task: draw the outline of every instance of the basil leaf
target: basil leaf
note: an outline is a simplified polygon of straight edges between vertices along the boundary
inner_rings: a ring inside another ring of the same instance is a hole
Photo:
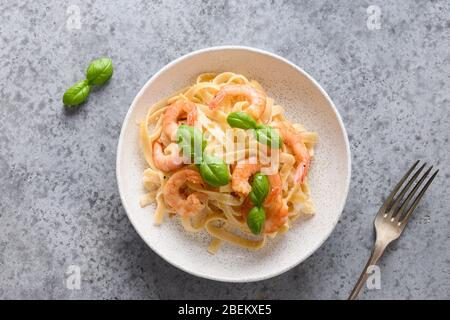
[[[264,175],[259,172],[254,175],[252,185],[252,189],[249,195],[251,200],[255,206],[261,206],[263,203],[269,192],[270,186],[269,180],[268,180],[267,176]]]
[[[230,176],[228,167],[222,159],[209,155],[205,154],[203,158],[203,162],[201,164],[199,168],[200,174],[205,182],[214,187],[224,186],[228,184],[230,180]]]
[[[86,77],[90,84],[101,85],[108,81],[112,77],[113,73],[113,69],[112,60],[108,58],[100,58],[92,61],[88,68],[86,72]]]
[[[265,144],[270,147],[273,148],[281,148],[282,144],[282,141],[280,136],[278,132],[273,128],[269,126],[261,125],[260,124],[256,130],[255,129],[257,139],[260,143]]]
[[[254,129],[258,126],[256,122],[251,116],[244,112],[231,112],[227,117],[227,121],[229,125],[233,128],[250,129]]]
[[[78,82],[71,87],[64,93],[63,98],[63,103],[67,106],[75,106],[85,102],[90,92],[90,87],[87,80],[83,80]]]
[[[207,143],[203,136],[202,132],[197,128],[192,126],[184,125],[180,125],[177,130],[177,142],[181,148],[184,156],[189,158],[194,161],[195,164],[200,164],[202,161],[202,155]]]
[[[247,224],[249,228],[253,234],[258,235],[260,234],[263,228],[265,221],[265,212],[263,208],[259,207],[253,207],[249,212],[248,216],[247,217]]]

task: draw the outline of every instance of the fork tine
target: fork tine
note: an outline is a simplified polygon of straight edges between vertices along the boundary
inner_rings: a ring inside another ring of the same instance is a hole
[[[410,217],[413,212],[419,203],[421,199],[430,185],[433,181],[437,174],[438,174],[439,170],[436,170],[426,183],[424,187],[423,187],[418,195],[409,208],[404,217],[404,218],[398,223],[403,224],[403,228],[409,220]],[[421,182],[420,180],[417,185],[422,184],[423,180],[421,178]],[[414,191],[415,193],[414,189],[411,193]],[[415,187],[416,191],[418,188],[416,189]],[[410,196],[407,197],[410,198]],[[428,170],[427,173],[429,172]],[[407,205],[408,203],[405,204]],[[406,205],[405,207],[406,210]]]
[[[389,207],[395,195],[400,188],[403,184],[406,179],[408,178],[411,173],[415,168],[419,162],[419,160],[418,159],[408,171],[397,184],[394,188],[393,190],[383,204],[380,211],[383,215],[386,211],[387,207]]]
[[[398,209],[403,198],[406,193],[417,178],[422,171],[426,165],[426,163],[424,163],[409,180],[405,186],[404,186],[400,192],[400,193],[396,198],[391,208],[389,209],[393,218],[398,216]]]
[[[433,166],[431,166],[422,176],[419,180],[415,185],[413,189],[409,192],[408,196],[402,202],[400,208],[396,208],[395,219],[393,217],[392,221],[397,222],[398,222],[408,206],[408,204],[416,192],[422,184],[432,170]]]

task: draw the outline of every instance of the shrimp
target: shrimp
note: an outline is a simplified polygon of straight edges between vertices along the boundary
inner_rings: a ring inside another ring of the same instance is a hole
[[[251,187],[248,181],[250,177],[261,169],[261,164],[257,163],[255,158],[250,158],[245,160],[238,163],[235,167],[232,174],[232,179],[231,186],[233,190],[242,196],[246,196],[251,192]]]
[[[153,160],[156,167],[161,170],[165,172],[172,171],[179,168],[183,165],[183,158],[180,154],[180,149],[177,143],[172,143],[170,144],[163,150],[162,144],[157,141],[153,142]]]
[[[246,98],[250,104],[250,106],[244,110],[247,113],[257,120],[261,117],[264,112],[266,105],[266,95],[261,91],[255,88],[248,84],[241,85],[226,85],[221,88],[217,93],[209,104],[210,109],[214,109],[228,96],[241,96]]]
[[[178,100],[170,105],[164,113],[162,127],[163,125],[163,133],[172,141],[176,141],[176,135],[179,124],[178,123],[179,118],[185,114],[187,114],[187,124],[193,126],[197,118],[197,107],[193,102],[189,101],[182,100]]]
[[[166,203],[178,212],[177,213],[183,216],[192,216],[198,214],[205,208],[208,197],[205,193],[196,192],[190,193],[186,198],[182,193],[182,187],[188,182],[200,185],[204,185],[203,179],[197,171],[190,169],[182,169],[171,176],[163,187],[163,196]]]
[[[273,175],[269,175],[268,178],[270,183],[271,189],[265,200],[263,205],[266,217],[264,228],[265,233],[271,233],[277,231],[280,227],[286,223],[288,216],[288,209],[287,205],[283,202],[282,197],[282,181],[280,176],[278,173]]]
[[[270,191],[265,200],[263,206],[266,216],[264,228],[264,233],[272,233],[276,231],[283,225],[286,223],[288,216],[288,207],[284,203],[282,199],[282,183],[280,175],[278,173],[273,175],[269,175],[268,177],[270,185]],[[240,211],[244,219],[246,220],[249,210],[254,206],[249,197],[247,197],[241,207]]]
[[[281,135],[284,143],[291,148],[294,154],[296,160],[298,164],[295,170],[294,177],[294,183],[303,183],[306,176],[308,172],[310,166],[311,158],[308,149],[307,149],[302,137],[292,126],[286,123],[278,123],[273,126],[279,130]]]

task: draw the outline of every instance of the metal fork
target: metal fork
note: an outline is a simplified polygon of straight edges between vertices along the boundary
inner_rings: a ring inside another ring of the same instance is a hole
[[[375,265],[383,254],[386,248],[390,243],[399,238],[403,231],[413,212],[419,203],[425,192],[440,170],[436,170],[430,178],[426,182],[424,186],[414,199],[414,196],[423,184],[433,168],[433,165],[424,173],[405,198],[405,196],[408,191],[413,185],[427,164],[425,163],[419,168],[402,188],[402,186],[421,161],[417,161],[408,171],[405,175],[397,184],[379,210],[374,222],[376,233],[376,241],[371,255],[359,279],[351,293],[348,299],[353,301],[357,297],[361,289],[367,281],[368,275],[367,270],[370,266]]]

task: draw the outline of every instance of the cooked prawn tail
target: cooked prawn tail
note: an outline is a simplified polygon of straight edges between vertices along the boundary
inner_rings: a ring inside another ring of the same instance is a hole
[[[310,159],[308,159],[304,162],[299,164],[295,171],[294,178],[294,182],[297,183],[304,183],[304,181],[308,172],[310,164]]]
[[[156,167],[161,170],[165,172],[169,172],[175,170],[179,168],[183,165],[184,158],[179,154],[180,150],[177,144],[170,144],[166,148],[167,153],[164,152],[161,144],[157,140],[153,144],[153,160]]]
[[[277,215],[276,219],[272,219],[266,220],[264,228],[265,233],[272,233],[277,231],[282,226],[287,222],[289,212],[288,211],[288,207],[284,202],[282,206],[279,210],[276,215]]]
[[[212,110],[217,108],[223,101],[226,97],[227,93],[225,90],[220,90],[214,97],[210,102],[209,104],[209,108]]]
[[[177,100],[168,107],[163,117],[163,131],[166,136],[172,141],[176,141],[176,135],[179,125],[178,119],[185,114],[187,114],[187,123],[193,126],[197,118],[197,107],[192,101]]]
[[[261,169],[261,165],[257,162],[255,158],[248,158],[250,159],[245,159],[238,163],[235,167],[232,174],[232,179],[231,185],[233,190],[237,193],[242,196],[247,196],[251,190],[251,186],[249,183],[249,179],[253,174],[257,172]]]
[[[198,192],[193,192],[186,197],[182,191],[182,187],[188,182],[195,184],[204,184],[203,180],[197,171],[190,169],[182,169],[173,174],[168,180],[164,186],[163,190],[163,194],[165,202],[174,209],[175,209],[177,213],[183,216],[191,216],[200,213],[206,206],[209,197],[206,194]]]
[[[193,184],[195,184],[203,186],[205,185],[203,180],[201,176],[199,175],[191,175],[186,178],[187,181]]]
[[[191,126],[194,126],[197,119],[197,111],[196,106],[192,111],[188,113],[187,118],[187,124]]]

